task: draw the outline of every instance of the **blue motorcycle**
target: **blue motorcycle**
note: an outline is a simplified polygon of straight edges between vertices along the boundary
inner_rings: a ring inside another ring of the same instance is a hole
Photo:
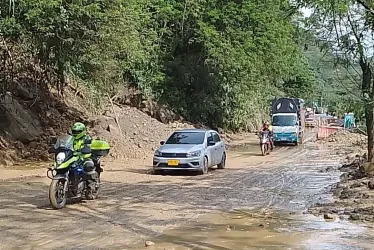
[[[55,139],[54,145],[47,151],[51,154],[55,154],[55,158],[53,166],[48,169],[47,175],[52,181],[49,188],[49,198],[51,206],[55,209],[60,209],[65,207],[68,198],[81,198],[84,194],[87,199],[96,199],[98,196],[100,188],[100,175],[103,170],[100,164],[100,158],[108,154],[109,150],[109,145],[107,142],[98,140],[92,140],[90,152],[82,152],[83,154],[87,153],[91,153],[96,166],[97,182],[94,190],[88,193],[88,182],[90,181],[83,168],[83,158],[79,155],[74,155],[73,144],[74,146],[74,138],[70,135],[64,135]]]

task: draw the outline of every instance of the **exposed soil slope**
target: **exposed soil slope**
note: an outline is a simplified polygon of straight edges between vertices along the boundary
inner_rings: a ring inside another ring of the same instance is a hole
[[[149,111],[143,107],[142,111],[135,107],[116,104],[109,105],[108,110],[101,115],[89,115],[82,98],[71,92],[65,92],[64,97],[52,92],[40,91],[36,93],[22,87],[22,94],[17,90],[7,93],[0,104],[0,114],[3,120],[0,124],[0,165],[11,165],[22,160],[35,161],[47,161],[49,157],[47,151],[51,137],[66,133],[72,124],[77,121],[85,123],[88,127],[89,134],[97,138],[108,140],[112,148],[110,156],[115,159],[125,159],[143,158],[155,150],[161,140],[165,140],[173,130],[187,128],[195,128],[191,124],[176,122],[166,124],[151,117]],[[173,119],[167,119],[171,113],[164,107],[158,111],[157,117],[162,117],[162,121],[168,122]]]

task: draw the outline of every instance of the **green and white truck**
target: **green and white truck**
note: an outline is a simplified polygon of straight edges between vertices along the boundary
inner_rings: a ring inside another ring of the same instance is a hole
[[[271,103],[271,122],[273,130],[274,137],[274,141],[276,144],[285,143],[291,143],[295,145],[302,144],[303,142],[305,130],[305,117],[304,100],[297,98],[274,98]]]

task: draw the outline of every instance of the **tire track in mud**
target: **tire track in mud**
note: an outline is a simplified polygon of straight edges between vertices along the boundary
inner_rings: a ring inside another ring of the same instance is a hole
[[[286,203],[289,198],[280,197],[284,188],[295,185],[303,178],[288,175],[292,171],[292,164],[301,161],[308,153],[307,149],[300,147],[291,148],[281,147],[274,152],[255,168],[245,168],[232,171],[216,171],[206,176],[195,176],[191,178],[185,178],[185,182],[181,183],[170,182],[168,187],[168,182],[173,176],[165,177],[158,185],[153,181],[131,185],[104,182],[104,187],[101,194],[102,199],[92,202],[67,206],[66,211],[55,211],[31,209],[38,212],[35,216],[40,219],[45,216],[52,220],[62,216],[67,216],[67,223],[61,223],[61,231],[48,230],[46,222],[34,223],[41,232],[31,237],[37,249],[49,249],[53,246],[58,248],[63,243],[73,249],[90,249],[94,248],[119,249],[145,236],[155,235],[164,229],[181,221],[193,219],[199,214],[215,209],[231,209],[238,205],[248,206],[254,204],[260,206],[274,206],[280,203]],[[165,214],[159,213],[153,215],[147,210],[154,209],[162,209],[165,205],[165,211],[172,214],[166,216],[166,220],[155,220],[149,217],[165,216]],[[0,209],[0,222],[4,221],[2,213],[7,211]],[[9,237],[6,237],[3,245],[9,243]],[[101,232],[99,236],[91,232]],[[168,218],[173,216],[174,212],[176,218]],[[64,237],[61,243],[61,233]],[[24,243],[24,247],[31,244]],[[103,232],[110,231],[109,235]],[[172,210],[182,210],[176,212]],[[68,225],[69,221],[73,225]]]
[[[194,176],[193,182],[210,180],[211,177],[224,179],[228,177],[234,177],[232,181],[224,184],[227,186],[235,187],[236,185],[240,185],[240,183],[249,179],[254,180],[262,173],[258,173],[254,175],[248,175],[234,174],[230,172],[222,172],[226,170],[224,170],[220,172],[215,171],[215,173],[204,176]],[[133,199],[141,199],[140,203],[144,200],[159,197],[173,190],[180,189],[184,188],[189,186],[190,184],[188,181],[187,183],[183,183],[178,187],[173,186],[159,190],[154,190],[156,191],[150,192],[145,190],[144,193],[141,193],[133,197]],[[302,149],[298,148],[290,150],[287,155],[281,153],[287,150],[287,147],[283,147],[276,152],[278,156],[281,154],[287,157],[295,153],[293,151],[302,151]],[[113,195],[117,193],[121,193],[131,191],[131,187],[112,191],[104,193],[108,198],[108,196]],[[258,167],[261,168],[265,166],[270,167],[277,163],[276,162],[269,161],[259,164]],[[242,176],[238,178],[236,175]],[[241,172],[248,172],[245,170]],[[128,202],[131,203],[131,201]]]
[[[111,237],[99,237],[91,238],[84,240],[77,234],[74,233],[69,235],[69,239],[75,241],[75,240],[81,244],[76,244],[74,248],[79,247],[96,245],[102,242],[108,241]],[[142,197],[144,199],[149,199],[159,197],[164,195],[169,192],[177,192],[176,187],[171,186],[171,187],[160,190],[156,190],[152,192],[145,191],[132,198],[135,199]],[[44,236],[46,237],[39,238],[39,240],[32,245],[40,247],[46,246],[51,247],[51,243],[57,240],[60,237],[56,237]],[[244,175],[243,177],[239,178],[234,177],[230,183],[225,183],[225,185],[235,187],[234,183],[239,183],[245,181],[249,177]],[[83,205],[91,214],[95,214],[95,207],[100,207],[99,203],[96,205],[89,204],[87,205]],[[106,221],[111,224],[117,224],[108,217],[98,215],[101,213],[96,213],[96,218],[100,218],[103,220],[102,223]],[[130,188],[125,188],[127,189],[117,190],[107,195],[111,195],[119,194],[125,192],[131,191]],[[216,178],[226,178],[233,174],[230,172],[225,173],[214,177]],[[195,179],[194,181],[203,181],[208,179],[212,176],[203,176]],[[249,176],[251,180],[255,179],[261,174],[254,174],[256,175]],[[183,184],[177,189],[182,189],[189,184]],[[123,206],[127,204],[121,204],[113,208],[115,209]],[[125,203],[129,204],[134,203],[134,201],[128,201]],[[82,205],[72,205],[75,207],[79,208]],[[135,203],[141,202],[143,201],[135,201]]]

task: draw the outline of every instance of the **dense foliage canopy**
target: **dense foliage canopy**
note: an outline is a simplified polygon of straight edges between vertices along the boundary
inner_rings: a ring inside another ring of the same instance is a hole
[[[53,84],[61,89],[68,83],[83,85],[97,105],[102,104],[104,92],[114,96],[120,87],[133,86],[140,90],[144,96],[169,105],[172,109],[191,121],[233,129],[251,128],[268,115],[269,99],[275,95],[282,95],[314,99],[317,93],[315,72],[302,52],[303,46],[298,38],[299,31],[296,27],[295,16],[299,13],[294,11],[288,0],[135,0],[30,0],[4,1],[0,6],[0,30],[3,55],[9,61],[10,53],[23,58],[17,65],[18,74],[27,68],[25,64],[34,66],[40,74],[49,76],[48,84]],[[1,80],[3,86],[9,83],[9,79],[4,76]]]

